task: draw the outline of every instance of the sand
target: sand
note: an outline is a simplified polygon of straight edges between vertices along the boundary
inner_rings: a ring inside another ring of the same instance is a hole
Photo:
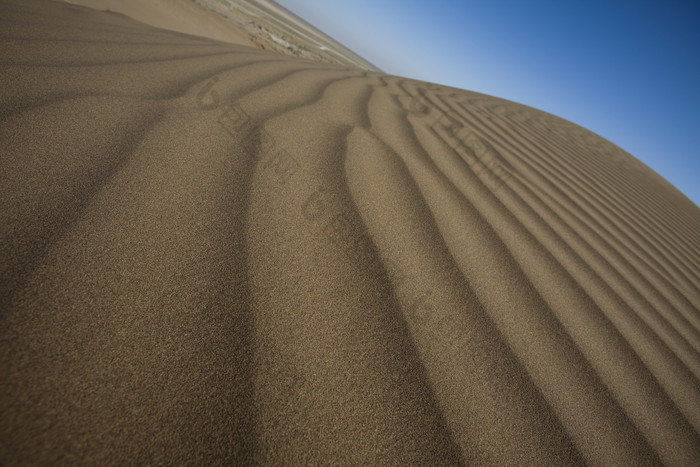
[[[62,0],[68,3],[123,14],[142,23],[164,29],[208,38],[229,43],[248,46],[306,59],[373,71],[381,70],[280,5],[272,0],[69,0]]]
[[[123,14],[142,23],[163,29],[199,36],[230,43],[255,47],[255,44],[244,30],[220,15],[213,14],[203,6],[192,0],[62,0],[67,3],[84,6],[100,10]]]
[[[488,96],[369,71],[309,61],[147,26],[120,15],[47,0],[0,0],[0,100],[0,464],[281,464],[694,465],[700,458],[700,210],[683,194],[628,153],[581,127],[536,109]]]

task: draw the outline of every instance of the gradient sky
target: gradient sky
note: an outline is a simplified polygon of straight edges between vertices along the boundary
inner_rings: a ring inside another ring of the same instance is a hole
[[[388,73],[493,95],[541,109],[576,123],[606,138],[629,152],[663,176],[700,206],[700,1],[548,1],[486,0],[480,1],[437,0],[276,0],[281,4]]]

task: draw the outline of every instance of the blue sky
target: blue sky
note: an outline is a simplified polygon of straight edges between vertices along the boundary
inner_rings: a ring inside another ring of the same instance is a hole
[[[364,0],[277,0],[277,1],[388,73],[490,94],[539,108],[574,122],[608,139],[634,155],[663,176],[700,206],[700,31],[700,1],[550,1]]]

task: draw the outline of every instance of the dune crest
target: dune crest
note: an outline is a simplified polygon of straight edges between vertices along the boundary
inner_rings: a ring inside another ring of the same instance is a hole
[[[0,0],[0,100],[0,175],[0,464],[145,463],[535,464],[692,465],[700,458],[700,210],[675,188],[622,149],[576,125],[535,109],[485,95],[373,72],[308,61],[149,27],[120,15],[49,1]]]

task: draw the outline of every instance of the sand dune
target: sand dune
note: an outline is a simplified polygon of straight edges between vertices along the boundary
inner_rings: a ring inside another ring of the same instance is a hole
[[[84,6],[100,10],[118,13],[125,15],[147,25],[168,30],[205,37],[219,41],[252,47],[256,45],[243,28],[237,27],[221,15],[212,14],[197,1],[187,0],[61,0],[71,4]]]
[[[242,462],[285,464],[496,464],[695,465],[700,457],[700,210],[674,187],[623,150],[581,127],[535,109],[476,93],[376,73],[308,61],[149,27],[120,15],[49,1],[1,0],[0,114],[0,464],[212,464]]]

